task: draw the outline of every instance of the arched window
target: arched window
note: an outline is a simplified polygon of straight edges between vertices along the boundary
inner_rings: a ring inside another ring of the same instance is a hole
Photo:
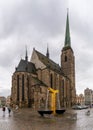
[[[29,76],[27,76],[27,92],[28,102],[28,106],[30,109],[31,105],[31,100],[30,95],[29,82]]]
[[[27,82],[28,94],[27,92],[28,95],[28,99],[29,97],[29,76],[27,76]]]
[[[63,96],[64,94],[64,80],[62,80],[62,86]]]
[[[17,101],[19,101],[19,75],[17,75]]]
[[[53,75],[51,73],[50,78],[50,83],[52,89],[53,87]]]
[[[22,101],[24,101],[24,75],[22,75]]]
[[[63,101],[62,106],[64,106],[64,79],[62,79],[62,87],[61,88]]]

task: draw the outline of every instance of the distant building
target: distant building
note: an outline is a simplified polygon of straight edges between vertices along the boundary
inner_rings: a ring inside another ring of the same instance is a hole
[[[47,47],[47,51],[46,55],[45,55],[34,49],[30,61],[28,61],[27,50],[26,53],[25,60],[21,59],[18,65],[13,74],[12,79],[11,100],[13,105],[19,105],[19,107],[33,107],[36,109],[37,109],[42,106],[45,106],[47,95],[47,91],[48,87],[59,90],[59,99],[61,107],[67,107],[65,108],[71,107],[74,103],[75,105],[76,97],[75,78],[75,60],[74,53],[71,47],[70,34],[69,26],[69,22],[68,13],[67,15],[66,27],[65,40],[64,46],[62,49],[60,57],[61,57],[60,62],[61,60],[61,66],[60,66],[52,60],[50,58],[49,50]]]
[[[1,96],[0,99],[0,107],[6,105],[6,98],[3,96]]]
[[[84,91],[85,99],[85,105],[92,105],[93,103],[93,90],[88,88],[87,87]]]
[[[11,102],[11,96],[8,96],[6,99],[6,105],[9,106],[10,106]]]
[[[76,95],[76,104],[83,105],[85,104],[85,99],[83,94],[78,94],[80,95]]]

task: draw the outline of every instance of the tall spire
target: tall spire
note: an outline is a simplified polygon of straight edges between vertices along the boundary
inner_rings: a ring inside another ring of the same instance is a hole
[[[48,43],[47,46],[47,53],[46,54],[47,58],[49,58],[49,54]]]
[[[65,39],[65,47],[69,46],[70,48],[71,43],[70,39],[70,35],[69,22],[68,9],[67,10],[67,15],[66,26]]]
[[[27,45],[26,47],[26,51],[25,60],[28,61],[28,57],[27,50]]]

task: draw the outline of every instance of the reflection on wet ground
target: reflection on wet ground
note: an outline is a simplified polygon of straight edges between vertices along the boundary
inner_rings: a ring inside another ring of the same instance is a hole
[[[42,117],[35,111],[30,110],[32,109],[22,109],[17,112],[11,112],[11,116],[9,116],[7,110],[6,111],[5,116],[3,116],[3,113],[1,108],[0,111],[0,130],[93,130],[93,107],[90,111],[90,115],[86,115],[86,113],[87,109],[83,110],[67,110],[63,115],[59,115],[55,116],[51,115],[50,116]],[[75,114],[76,113],[78,114]]]

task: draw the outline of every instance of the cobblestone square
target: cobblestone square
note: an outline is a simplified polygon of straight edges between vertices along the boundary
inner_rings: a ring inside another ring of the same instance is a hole
[[[30,109],[21,109],[17,112],[13,112],[12,110],[11,115],[12,116],[9,116],[7,110],[6,111],[5,116],[3,116],[3,113],[1,107],[0,110],[0,130],[93,130],[93,109],[90,110],[90,115],[86,115],[87,109],[83,110],[68,110],[62,115],[55,116],[51,115],[49,118],[49,116],[45,117],[41,117],[38,113],[38,112],[33,110],[33,111]],[[77,113],[77,119],[72,118],[73,113]]]

